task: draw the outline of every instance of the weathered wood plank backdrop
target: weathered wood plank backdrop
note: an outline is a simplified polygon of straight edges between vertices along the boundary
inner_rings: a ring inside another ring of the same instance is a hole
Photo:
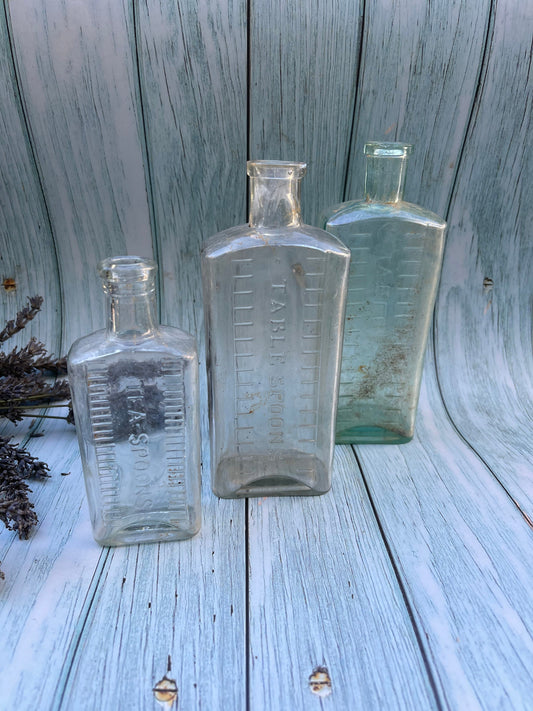
[[[100,258],[120,253],[151,255],[159,262],[161,315],[165,322],[197,333],[203,353],[199,246],[210,234],[246,220],[246,158],[307,160],[303,197],[305,221],[313,222],[322,207],[362,193],[362,143],[367,139],[407,140],[415,144],[406,196],[449,220],[448,238],[414,441],[399,447],[337,447],[332,493],[316,499],[219,501],[210,493],[205,387],[203,379],[204,526],[195,540],[178,544],[101,550],[91,539],[74,432],[61,422],[16,427],[19,439],[54,468],[50,482],[32,485],[40,523],[30,543],[0,530],[0,559],[7,579],[0,582],[0,708],[154,709],[153,686],[166,672],[179,683],[179,708],[236,709],[404,709],[527,709],[533,696],[533,620],[531,556],[533,539],[532,350],[533,259],[532,72],[533,4],[522,0],[306,0],[296,3],[273,0],[2,0],[0,14],[0,318],[12,316],[30,294],[42,293],[46,305],[30,329],[56,353],[64,353],[75,338],[102,325],[102,293],[94,268]],[[333,685],[329,698],[313,698],[307,679],[316,666],[327,666]],[[47,431],[45,438],[28,440],[33,428]]]

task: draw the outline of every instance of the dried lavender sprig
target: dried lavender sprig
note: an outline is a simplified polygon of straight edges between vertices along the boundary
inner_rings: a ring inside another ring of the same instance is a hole
[[[36,339],[32,337],[26,346],[19,348],[16,347],[8,353],[0,352],[0,377],[14,376],[18,377],[36,371],[36,361],[41,357],[46,355],[46,349],[44,345]]]
[[[0,415],[16,422],[26,416],[36,417],[34,413],[29,414],[26,410],[34,410],[39,407],[56,407],[65,405],[51,404],[51,401],[67,400],[71,397],[67,380],[60,380],[51,385],[41,376],[45,372],[57,375],[66,373],[66,358],[55,359],[47,354],[45,346],[33,337],[26,346],[20,349],[14,348],[8,355],[0,351]],[[9,528],[18,532],[19,538],[27,538],[38,520],[33,505],[28,499],[29,487],[25,480],[30,477],[42,479],[49,477],[48,465],[31,456],[23,449],[9,444],[9,438],[0,436],[0,519]],[[41,296],[28,297],[29,305],[18,312],[15,320],[8,321],[0,334],[0,344],[24,328],[39,312],[43,301]],[[39,415],[58,419],[63,419],[74,424],[71,402],[67,416],[59,418],[53,415]],[[4,573],[0,569],[0,579],[5,579]]]
[[[44,408],[64,408],[68,406],[68,403],[51,401],[44,398],[38,398],[30,399],[18,402],[16,402],[17,407],[20,407],[26,410],[35,410]],[[0,412],[8,409],[11,407],[11,403],[0,401]]]
[[[17,313],[15,320],[11,320],[7,322],[5,328],[0,333],[0,344],[24,328],[30,320],[34,318],[40,310],[44,297],[38,296],[28,297],[29,306],[24,307],[21,311]]]
[[[67,375],[67,358],[64,357],[56,359],[51,356],[47,358],[39,359],[34,362],[35,369],[48,372],[57,375]]]
[[[11,443],[11,437],[7,436],[0,436],[0,462],[7,458],[14,464],[17,474],[23,478],[45,479],[49,477],[49,468],[47,464],[32,456],[25,450]]]
[[[20,375],[38,372],[56,375],[65,375],[67,371],[66,357],[56,359],[48,354],[45,345],[33,338],[31,338],[27,345],[22,348],[15,347],[11,352],[7,353],[0,352],[0,377],[6,377],[10,375]]]
[[[29,478],[45,479],[49,477],[49,470],[48,465],[29,454],[23,449],[10,444],[10,438],[0,436],[0,519],[8,529],[17,531],[20,538],[27,538],[38,519],[33,505],[27,497],[31,490],[25,480]]]
[[[53,402],[70,400],[70,389],[66,380],[59,380],[51,385],[40,377],[30,376],[19,378],[9,376],[0,379],[0,414],[13,422],[20,421],[24,415],[24,410],[36,408],[40,406],[45,407]]]
[[[0,379],[0,400],[19,400],[35,396],[42,397],[69,397],[68,381],[64,379],[58,380],[51,384],[51,383],[40,376],[26,374],[24,377],[7,376]]]
[[[40,379],[25,379],[13,381],[6,380],[0,380],[0,404],[15,403],[23,403],[28,402],[28,407],[31,401],[40,400],[54,401],[61,400],[65,400],[70,398],[70,388],[67,380],[58,380],[51,384]]]
[[[7,529],[17,531],[20,539],[27,539],[32,529],[38,521],[33,505],[28,498],[28,493],[32,493],[27,483],[18,477],[6,465],[4,469],[0,491],[0,519],[5,525]]]
[[[17,422],[22,420],[24,418],[29,418],[50,419],[63,420],[68,423],[74,424],[73,420],[70,417],[70,412],[66,415],[62,416],[46,414],[40,414],[38,415],[34,412],[28,412],[22,411],[17,414]],[[2,416],[6,416],[0,414]]]

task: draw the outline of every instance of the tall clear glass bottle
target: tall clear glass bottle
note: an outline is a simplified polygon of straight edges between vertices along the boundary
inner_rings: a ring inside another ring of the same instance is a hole
[[[94,537],[102,545],[121,545],[189,538],[199,530],[201,521],[200,502],[200,451],[197,350],[194,338],[180,329],[160,326],[156,314],[155,281],[156,266],[154,262],[137,257],[123,256],[107,259],[98,266],[107,298],[108,327],[80,339],[73,344],[68,357],[68,371],[76,424]]]
[[[365,199],[343,203],[324,211],[319,224],[349,247],[352,255],[349,278],[336,431],[336,442],[341,443],[405,443],[413,438],[425,349],[441,266],[446,223],[433,213],[403,200],[405,169],[412,148],[409,144],[370,142],[365,145],[366,165]]]
[[[255,161],[247,163],[250,180],[250,224],[234,227],[212,237],[203,248],[202,259],[207,346],[213,492],[220,497],[323,494],[330,488],[334,440],[334,422],[339,372],[349,251],[335,238],[321,230],[302,224],[300,210],[300,181],[307,167],[302,163],[274,161]]]

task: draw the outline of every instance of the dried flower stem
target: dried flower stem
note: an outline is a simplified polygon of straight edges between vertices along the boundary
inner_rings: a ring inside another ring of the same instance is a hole
[[[40,296],[35,296],[33,297],[28,297],[29,305],[22,309],[17,315],[15,320],[8,321],[4,329],[0,333],[0,344],[24,328],[30,320],[34,318],[40,310],[44,298]]]
[[[73,423],[72,409],[69,402],[70,390],[66,379],[58,380],[51,384],[43,377],[44,373],[57,375],[66,373],[66,358],[55,359],[48,354],[43,343],[32,337],[25,347],[14,349],[8,353],[0,352],[0,416],[15,423],[26,417],[60,419]],[[27,538],[38,520],[33,505],[27,496],[31,491],[25,479],[31,478],[46,479],[49,475],[48,465],[32,456],[22,448],[10,444],[10,438],[0,436],[0,519],[7,528],[18,532],[19,538]],[[42,296],[35,296],[28,299],[28,305],[19,312],[14,320],[7,321],[4,328],[0,333],[0,344],[19,332],[39,313],[43,300]],[[68,416],[35,413],[35,409],[69,407]],[[0,571],[0,579],[5,575]]]

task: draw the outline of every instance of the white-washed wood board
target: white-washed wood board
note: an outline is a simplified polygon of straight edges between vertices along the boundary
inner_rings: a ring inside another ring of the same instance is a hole
[[[525,513],[533,520],[533,379],[532,354],[533,312],[533,167],[529,158],[533,145],[533,73],[532,69],[533,35],[533,6],[529,3],[497,3],[476,108],[473,114],[450,207],[448,243],[436,313],[436,347],[439,378],[447,408],[460,431],[485,461]]]
[[[360,1],[331,0],[324,2],[284,3],[276,0],[264,0],[250,4],[249,157],[307,161],[308,172],[302,183],[302,208],[305,220],[313,224],[322,209],[342,199],[348,164],[359,64],[364,3]]]
[[[35,158],[28,134],[28,127],[18,89],[7,25],[3,9],[0,13],[0,88],[1,94],[0,143],[2,154],[0,162],[0,176],[2,188],[0,194],[0,224],[1,246],[0,252],[2,305],[2,312],[11,319],[21,305],[21,295],[33,294],[36,286],[48,305],[46,312],[33,326],[33,333],[40,338],[46,338],[50,349],[58,353],[61,346],[58,334],[62,318],[62,302],[56,255],[48,212],[35,162]],[[24,337],[13,341],[21,343]]]
[[[45,296],[43,312],[17,340],[36,334],[55,354],[65,353],[73,339],[103,324],[101,287],[94,267],[100,258],[122,252],[155,257],[160,267],[160,302],[163,321],[196,332],[204,366],[199,247],[209,234],[246,220],[246,158],[304,159],[310,167],[303,184],[304,216],[311,222],[326,205],[358,196],[362,188],[362,143],[367,139],[409,140],[415,144],[405,197],[438,212],[450,221],[443,272],[429,347],[415,439],[406,446],[337,447],[332,491],[324,497],[222,501],[211,494],[204,376],[201,387],[203,414],[203,528],[194,540],[172,544],[101,550],[92,540],[74,429],[59,420],[6,428],[53,468],[50,481],[30,484],[40,521],[30,542],[0,530],[0,560],[7,579],[0,581],[0,708],[83,709],[158,708],[152,688],[165,675],[178,683],[177,709],[527,709],[533,692],[532,520],[532,302],[533,268],[531,135],[533,6],[520,0],[433,2],[418,0],[283,3],[272,0],[95,0],[89,4],[53,0],[3,0],[0,21],[0,316],[11,317],[31,293]],[[327,669],[329,696],[313,695],[309,677],[319,668]]]
[[[126,251],[151,256],[152,244],[143,155],[143,138],[135,48],[133,41],[133,10],[130,3],[114,2],[75,3],[57,1],[23,0],[7,4],[8,20],[21,97],[28,123],[32,149],[51,223],[62,291],[64,349],[89,327],[93,330],[101,325],[103,296],[95,278],[95,264],[106,256]]]

